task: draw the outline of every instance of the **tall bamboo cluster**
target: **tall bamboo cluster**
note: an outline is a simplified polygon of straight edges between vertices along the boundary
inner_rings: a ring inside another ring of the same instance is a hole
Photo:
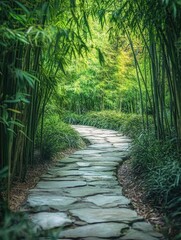
[[[1,1],[0,6],[0,33],[1,31],[0,38],[0,70],[1,74],[0,89],[0,169],[6,166],[8,167],[8,189],[12,178],[15,176],[23,179],[25,176],[28,164],[34,164],[33,151],[36,129],[42,108],[51,88],[47,85],[42,83],[42,81],[46,82],[47,78],[43,78],[43,70],[40,64],[42,56],[43,45],[41,43],[46,14],[47,5],[34,2],[25,4],[18,1]],[[35,15],[35,11],[43,12],[40,19]]]
[[[90,33],[88,23],[88,14],[83,10],[87,5],[83,1],[79,1],[77,6],[76,1],[70,0],[65,0],[61,1],[55,0],[46,0],[48,1],[36,0],[29,1],[21,0],[11,1],[3,0],[0,3],[0,170],[8,166],[8,193],[10,187],[11,181],[15,176],[20,179],[24,179],[29,165],[36,164],[34,157],[34,149],[36,130],[39,123],[43,126],[44,109],[49,99],[55,88],[58,78],[57,74],[60,70],[65,72],[64,67],[71,58],[87,50],[85,40]]]
[[[181,139],[181,53],[180,48],[181,26],[181,8],[180,1],[171,0],[169,1],[147,1],[143,0],[133,1],[128,1],[124,0],[117,4],[116,9],[112,12],[111,21],[116,23],[116,26],[124,32],[128,38],[134,54],[138,77],[142,81],[147,94],[146,99],[148,100],[142,103],[142,112],[147,113],[147,108],[151,109],[154,120],[156,134],[159,139],[163,139],[168,135],[171,137],[175,136],[177,140],[178,146]],[[142,41],[143,45],[142,50],[145,55],[145,62],[144,67],[140,66],[140,65],[132,39],[133,35],[139,37]],[[140,84],[140,97],[142,97],[143,90]],[[151,91],[148,91],[148,84],[151,88]]]

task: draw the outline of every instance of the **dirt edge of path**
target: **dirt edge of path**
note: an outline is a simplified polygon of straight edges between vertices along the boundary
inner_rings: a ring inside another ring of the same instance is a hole
[[[14,181],[11,188],[10,195],[10,201],[9,206],[11,211],[16,212],[20,209],[21,206],[25,201],[28,195],[29,190],[35,187],[36,185],[39,181],[42,175],[46,173],[50,167],[51,167],[56,164],[56,162],[65,157],[70,155],[76,151],[78,150],[76,149],[69,149],[65,151],[57,154],[56,155],[51,161],[47,162],[46,161],[41,163],[40,161],[38,164],[33,167],[30,166],[27,172],[26,177],[24,182],[23,182],[19,180],[14,180]]]
[[[132,170],[131,163],[131,159],[128,159],[123,162],[119,167],[117,172],[118,180],[120,184],[122,187],[124,196],[125,196],[131,200],[131,203],[134,209],[135,210],[136,210],[138,214],[148,221],[153,225],[155,229],[165,235],[166,228],[166,224],[164,218],[164,214],[151,203],[147,197],[146,199],[146,191],[142,185],[141,180],[137,178],[134,174]]]

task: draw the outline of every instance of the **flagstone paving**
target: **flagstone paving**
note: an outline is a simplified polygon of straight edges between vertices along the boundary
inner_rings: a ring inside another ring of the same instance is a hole
[[[162,235],[154,230],[151,224],[146,222],[142,217],[137,215],[136,211],[132,209],[129,199],[122,195],[122,189],[118,182],[116,174],[118,166],[129,154],[129,148],[132,140],[115,131],[85,126],[72,126],[79,132],[81,136],[89,140],[91,144],[86,149],[80,150],[68,157],[62,159],[53,167],[47,173],[43,175],[40,181],[34,189],[30,190],[29,195],[25,204],[23,210],[28,212],[30,217],[37,228],[55,231],[58,235],[57,239],[64,239],[69,240],[73,239],[86,240],[116,239],[125,240],[160,240],[164,239]]]

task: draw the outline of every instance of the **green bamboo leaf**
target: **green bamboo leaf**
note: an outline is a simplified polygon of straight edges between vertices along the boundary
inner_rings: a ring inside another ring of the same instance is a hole
[[[21,98],[21,102],[28,104],[31,102],[25,98]]]
[[[20,127],[24,128],[24,126],[20,121],[16,120],[13,120],[9,121],[9,124],[12,124],[17,126]]]
[[[98,11],[98,14],[99,20],[103,29],[104,25],[104,24],[106,20],[105,15],[106,12],[105,9],[102,9]]]
[[[18,114],[22,114],[21,113],[19,110],[10,108],[7,108],[8,111],[13,112]]]
[[[13,104],[18,103],[22,101],[19,99],[15,99],[9,100],[11,99],[7,100],[4,100],[4,103],[15,103]]]
[[[172,6],[174,18],[176,18],[177,12],[177,8],[175,3],[173,1]]]
[[[70,18],[67,24],[73,19],[78,26],[79,26],[79,20],[77,16],[75,14],[74,10],[71,9],[71,13],[73,18]]]
[[[18,14],[18,15],[12,12],[10,12],[10,16],[16,20],[17,21],[23,24],[27,23],[26,22],[26,17],[27,16],[23,15]]]
[[[21,80],[22,81],[26,81],[30,87],[34,88],[35,82],[35,81],[39,81],[38,78],[31,74],[27,72],[17,68],[15,68],[15,72],[16,78]]]
[[[88,19],[85,12],[83,13],[84,23],[85,24],[87,29],[90,36],[91,37],[92,36],[91,33],[88,21]]]
[[[6,27],[6,31],[10,33],[10,36],[11,34],[14,38],[16,35],[15,34],[11,29],[7,28]]]
[[[7,128],[8,132],[14,133],[12,134],[15,135],[16,135],[16,133],[13,129],[9,128]]]
[[[75,8],[76,6],[76,0],[70,0],[70,6],[71,8]]]
[[[13,1],[25,12],[28,16],[30,14],[29,10],[24,6],[26,5],[24,5],[18,1]]]
[[[7,127],[9,125],[7,120],[3,117],[0,117],[0,121],[4,126],[4,123]]]
[[[33,142],[32,139],[30,139],[24,131],[20,130],[19,131],[24,137],[25,135],[25,139],[26,138],[31,142]]]
[[[62,62],[64,62],[62,58],[60,58],[58,65],[58,69],[59,67],[61,71],[65,74],[66,74],[64,67],[64,63]]]
[[[97,49],[99,61],[102,66],[105,64],[105,59],[103,54],[100,49],[101,48],[95,48]]]
[[[19,92],[17,92],[15,96],[15,99],[19,100],[19,102],[23,102],[29,104],[30,102],[26,97],[27,95],[23,93]]]

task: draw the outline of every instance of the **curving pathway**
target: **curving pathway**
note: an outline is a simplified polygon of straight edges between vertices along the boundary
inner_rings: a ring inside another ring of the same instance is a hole
[[[61,160],[45,174],[35,188],[31,190],[24,208],[29,214],[36,226],[48,230],[52,230],[55,234],[57,239],[99,240],[104,239],[137,240],[159,240],[163,239],[161,234],[154,231],[152,225],[148,223],[134,211],[131,207],[130,200],[123,196],[121,187],[118,182],[116,175],[118,165],[125,159],[129,152],[130,139],[115,131],[102,129],[98,129],[94,127],[82,126],[73,126],[82,136],[90,141],[91,145],[85,149],[76,152],[70,156]]]

